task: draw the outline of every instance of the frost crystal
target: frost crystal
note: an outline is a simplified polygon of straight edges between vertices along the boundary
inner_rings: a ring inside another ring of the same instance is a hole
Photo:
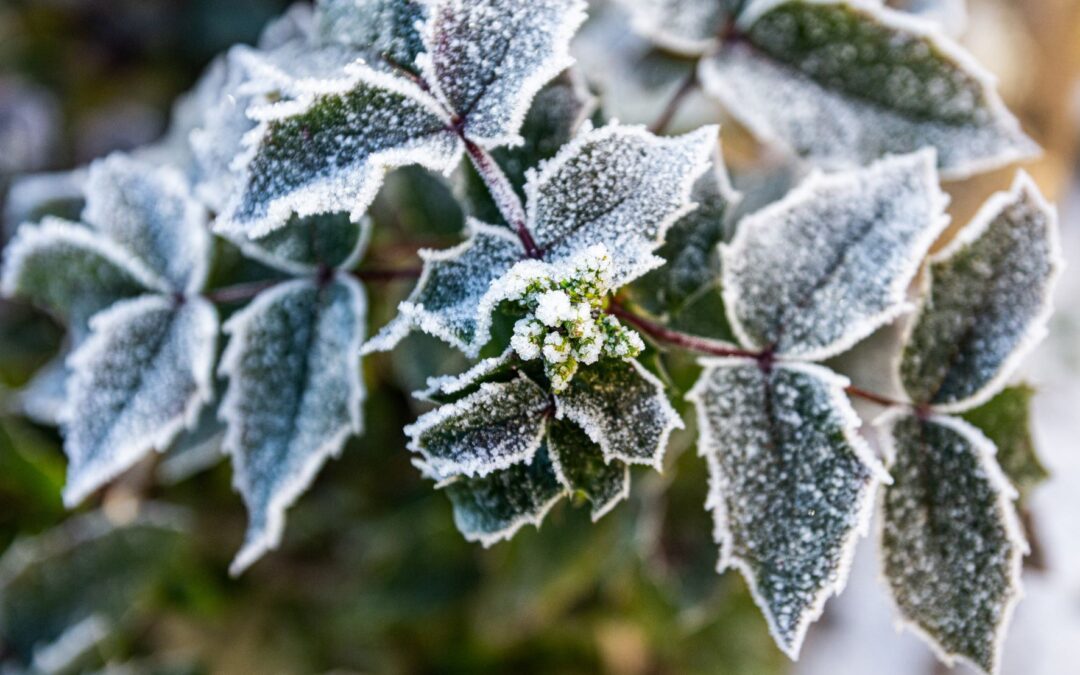
[[[722,28],[733,17],[730,6],[737,0],[618,0],[631,14],[633,28],[636,32],[669,50],[689,56],[696,56],[709,51],[716,45]]]
[[[931,150],[883,160],[865,169],[831,175],[815,174],[782,200],[743,220],[733,243],[722,248],[724,297],[733,329],[744,345],[810,360],[822,359],[842,352],[905,310],[905,292],[926,252],[948,222],[943,213],[946,201],[938,185]]]
[[[649,465],[659,470],[670,434],[673,430],[683,428],[681,419],[668,400],[662,383],[635,360],[615,360],[609,359],[579,371],[566,390],[555,397],[557,417],[575,422],[601,450],[605,461]]]
[[[325,286],[308,279],[285,282],[264,293],[224,325],[231,338],[219,371],[230,383],[219,414],[228,427],[223,447],[233,458],[234,482],[248,506],[250,521],[245,542],[230,569],[236,575],[280,542],[285,511],[306,488],[326,460],[340,452],[348,436],[361,432],[361,405],[365,391],[360,377],[359,349],[362,341],[366,314],[366,301],[362,287],[349,276],[339,275]]]
[[[216,354],[217,314],[212,305],[198,298],[189,298],[177,306],[171,298],[149,295],[118,303],[93,317],[90,324],[91,335],[68,359],[72,373],[68,383],[67,408],[64,412],[65,451],[69,459],[67,484],[64,491],[64,502],[71,507],[153,449],[164,451],[181,430],[193,424],[203,404],[212,398],[212,366]]]
[[[554,157],[529,174],[526,186],[528,227],[548,261],[564,259],[592,245],[604,244],[612,257],[612,286],[619,287],[663,263],[653,253],[660,246],[669,227],[693,208],[690,196],[694,183],[705,170],[716,144],[717,128],[710,126],[674,139],[657,137],[638,127],[611,125],[581,135],[567,145]]]
[[[423,415],[413,424],[406,427],[405,432],[410,438],[409,449],[420,453],[437,476],[461,474],[472,477],[482,477],[515,464],[531,461],[542,441],[547,411],[552,407],[549,397],[540,387],[524,376],[507,383],[485,383],[474,393]]]
[[[974,427],[954,418],[936,417],[924,420],[902,412],[892,413],[882,424],[891,446],[891,471],[895,482],[883,493],[881,521],[881,542],[884,573],[899,611],[917,634],[927,640],[949,666],[959,656],[988,674],[997,672],[1003,635],[1020,594],[1021,557],[1028,550],[1011,500],[1016,497],[993,457],[996,448]]]
[[[703,359],[704,373],[687,397],[696,404],[701,435],[698,451],[707,458],[711,479],[708,507],[714,511],[716,539],[720,546],[719,570],[734,566],[744,575],[779,647],[796,659],[808,627],[820,614],[827,599],[843,589],[857,538],[866,531],[877,481],[886,476],[856,430],[860,422],[842,390],[848,382],[822,367],[790,363],[775,364],[769,371],[749,359]]]
[[[416,57],[423,49],[419,28],[426,16],[428,3],[424,0],[316,0],[316,29],[322,42],[339,44],[367,53],[374,57],[383,57],[395,65],[408,68],[413,66]]]
[[[791,0],[758,0],[739,16],[738,25],[745,38],[725,44],[718,53],[702,61],[699,73],[704,87],[759,138],[779,144],[823,166],[836,167],[865,163],[889,153],[906,153],[931,145],[938,150],[938,161],[945,178],[960,178],[1036,155],[1039,149],[1025,134],[994,91],[993,80],[971,57],[929,23],[871,3],[849,0],[802,2]]]
[[[533,97],[543,85],[572,64],[569,54],[569,41],[585,18],[585,3],[581,0],[531,0],[527,4],[516,0],[433,0],[423,37],[426,50],[418,59],[423,76],[437,96],[461,122],[462,130],[470,139],[486,147],[521,144],[519,131]]]
[[[951,245],[933,258],[930,267],[930,290],[907,338],[900,369],[902,384],[914,402],[934,404],[937,409],[953,411],[972,407],[991,398],[1004,384],[1021,357],[1043,337],[1051,310],[1051,296],[1061,265],[1055,209],[1046,203],[1029,177],[1020,172],[1011,191],[1000,193],[991,198]]]

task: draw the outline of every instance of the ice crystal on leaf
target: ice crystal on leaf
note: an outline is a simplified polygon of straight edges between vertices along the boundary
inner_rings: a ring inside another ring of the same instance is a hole
[[[360,375],[359,349],[362,342],[366,315],[366,299],[362,288],[351,278],[340,274],[324,286],[311,278],[288,281],[258,296],[254,302],[230,319],[224,329],[231,337],[219,370],[230,382],[220,413],[227,426],[224,448],[233,458],[234,482],[248,506],[250,521],[245,541],[231,568],[237,574],[279,542],[284,525],[284,511],[307,487],[326,460],[340,451],[349,436],[361,432],[361,407],[364,391]]]
[[[898,411],[881,422],[888,442],[890,470],[895,482],[885,492],[881,507],[881,542],[884,574],[898,609],[915,632],[928,641],[948,665],[959,657],[987,673],[997,673],[1003,635],[1020,594],[1021,559],[1027,548],[1012,502],[1016,495],[994,460],[995,447],[979,430],[955,418],[936,416],[924,419]]]
[[[724,292],[732,326],[744,345],[802,359],[819,360],[841,352],[897,316],[905,307],[905,292],[924,255],[948,222],[943,213],[947,201],[937,184],[932,150],[882,160],[867,168],[831,175],[815,174],[782,200],[743,220],[732,243],[722,248]]]
[[[756,0],[740,16],[736,25],[743,39],[729,41],[701,62],[699,74],[704,87],[758,137],[785,147],[823,166],[836,167],[865,163],[889,153],[908,153],[930,145],[936,148],[943,176],[960,178],[1036,155],[1039,148],[1026,136],[993,89],[993,78],[932,24],[864,0]]]
[[[419,28],[427,16],[428,3],[424,0],[316,0],[316,31],[323,42],[340,44],[374,56],[382,57],[399,66],[412,67],[417,55],[424,50]]]
[[[699,452],[707,459],[711,478],[708,507],[713,511],[720,554],[719,570],[736,567],[745,577],[779,647],[796,659],[809,625],[818,618],[828,597],[843,590],[857,537],[866,533],[876,482],[887,477],[856,430],[860,422],[843,393],[846,380],[819,366],[791,363],[775,364],[770,370],[751,359],[703,359],[704,372],[688,397],[697,405],[700,433]]]
[[[1055,209],[1047,204],[1026,174],[1019,174],[1011,190],[994,196],[948,247],[931,259],[928,294],[906,340],[900,371],[902,383],[909,396],[916,402],[934,404],[938,409],[951,411],[970,408],[990,398],[1001,388],[1019,360],[1043,337],[1051,308],[1050,299],[1061,265]]]

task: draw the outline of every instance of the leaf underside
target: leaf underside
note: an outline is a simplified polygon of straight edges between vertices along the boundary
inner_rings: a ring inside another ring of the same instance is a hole
[[[743,359],[711,359],[702,362],[706,369],[688,397],[696,403],[701,432],[700,453],[707,458],[711,477],[708,507],[713,511],[721,555],[720,570],[734,565],[745,576],[778,644],[791,658],[796,658],[809,625],[819,616],[826,600],[843,588],[857,537],[865,532],[880,467],[855,432],[859,421],[843,394],[844,380],[821,367],[795,364],[777,364],[767,373],[754,361]]]
[[[993,445],[970,425],[952,418],[921,419],[902,413],[891,420],[887,428],[894,454],[890,470],[895,482],[885,490],[882,505],[881,543],[884,573],[899,611],[949,664],[959,656],[988,673],[996,672],[1004,630],[1019,594],[1021,558],[1026,548],[1010,499],[1014,494],[995,463]]]

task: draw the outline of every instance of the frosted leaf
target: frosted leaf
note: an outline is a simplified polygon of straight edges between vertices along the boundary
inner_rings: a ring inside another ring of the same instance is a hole
[[[693,208],[690,198],[694,183],[706,169],[717,138],[718,130],[714,125],[676,138],[658,137],[639,127],[610,125],[580,135],[528,177],[526,186],[528,227],[547,260],[564,259],[592,245],[603,244],[612,255],[614,262],[613,286],[618,287],[663,263],[654,254],[669,227]]]
[[[194,423],[203,404],[212,398],[212,369],[216,351],[218,320],[214,307],[200,298],[189,298],[177,306],[171,298],[149,295],[119,302],[94,316],[90,323],[91,335],[72,354],[67,362],[72,372],[68,382],[67,408],[64,412],[64,448],[69,460],[67,484],[63,493],[65,504],[72,507],[152,450],[164,451],[180,431]]]
[[[881,539],[883,571],[897,608],[909,627],[932,645],[941,659],[950,666],[959,657],[989,674],[997,672],[1004,633],[1020,593],[1021,559],[1027,548],[1012,502],[1016,495],[994,460],[995,446],[977,430],[956,418],[936,417],[924,420],[900,411],[882,422],[890,447],[891,471],[895,482],[885,490],[881,505]]]
[[[1044,336],[1051,308],[1051,295],[1062,264],[1058,239],[1056,210],[1045,201],[1028,175],[1020,172],[1011,190],[994,195],[953,242],[930,261],[930,290],[907,337],[900,367],[901,383],[915,402],[929,403],[942,410],[962,410],[980,404],[1001,389],[1021,358]]]
[[[58,426],[65,406],[67,381],[69,376],[69,371],[65,364],[67,353],[65,349],[57,356],[41,367],[32,378],[15,396],[18,408],[21,412],[34,421],[47,425]]]
[[[364,346],[364,353],[390,350],[415,327],[445,341],[474,357],[489,338],[490,318],[480,311],[480,305],[492,282],[503,275],[525,254],[518,239],[505,228],[491,226],[470,219],[467,226],[471,235],[466,242],[446,250],[420,250],[424,263],[424,270],[412,294],[399,307],[399,315]]]
[[[424,49],[418,28],[427,16],[427,0],[316,0],[316,29],[321,41],[325,43],[336,43],[377,56],[385,57],[393,64],[408,68],[413,66],[417,55]]]
[[[719,244],[726,239],[730,228],[728,218],[742,196],[733,188],[727,174],[718,145],[709,170],[695,183],[691,198],[698,207],[674,223],[666,234],[664,244],[656,254],[667,262],[641,279],[640,286],[648,295],[646,302],[656,314],[671,316],[677,315],[704,287],[714,285],[720,274]]]
[[[324,287],[309,279],[285,282],[263,293],[226,323],[225,330],[231,337],[218,372],[230,380],[219,415],[228,427],[223,447],[233,460],[234,484],[244,498],[250,516],[245,542],[229,569],[235,576],[280,542],[286,509],[304,492],[326,460],[339,453],[348,437],[361,431],[361,406],[364,395],[359,354],[366,318],[366,300],[363,289],[353,278],[340,274]]]
[[[454,522],[468,541],[479,541],[486,547],[502,540],[509,540],[523,525],[530,524],[538,527],[547,513],[566,493],[556,478],[547,450],[541,447],[530,462],[516,464],[480,477],[459,477],[450,481],[445,488],[454,508]]]
[[[833,0],[758,0],[741,15],[738,24],[745,38],[725,44],[718,53],[702,61],[699,73],[704,88],[759,138],[782,146],[823,166],[836,167],[864,164],[888,153],[907,153],[929,146],[937,148],[939,165],[945,178],[961,178],[1038,154],[1038,147],[1027,137],[994,90],[993,77],[932,24],[868,2]]]
[[[581,369],[574,378],[566,391],[556,396],[557,418],[573,421],[580,426],[591,440],[599,445],[605,461],[649,465],[660,470],[670,433],[684,427],[681,419],[668,400],[662,383],[635,360],[609,360]]]
[[[288,6],[286,10],[279,16],[274,18],[264,26],[258,38],[257,45],[260,49],[269,50],[297,41],[314,42],[315,32],[315,18],[313,8],[308,4],[297,2]]]
[[[268,103],[267,99],[293,99],[326,87],[335,87],[334,81],[347,79],[350,75],[348,66],[363,61],[362,55],[356,51],[340,45],[331,45],[319,47],[303,42],[295,41],[272,50],[261,50],[239,45],[229,52],[228,57],[236,62],[234,66],[242,68],[245,77],[234,93],[250,96],[253,106],[247,112],[248,116],[257,118],[260,110]]]
[[[934,22],[941,26],[949,35],[958,36],[965,32],[968,22],[967,0],[889,0],[888,5],[897,9]]]
[[[861,422],[842,391],[847,381],[820,366],[779,362],[767,371],[750,359],[704,359],[704,371],[687,398],[696,404],[701,435],[698,452],[708,459],[711,481],[707,507],[714,512],[716,540],[720,546],[719,571],[734,566],[744,575],[779,647],[793,659],[797,657],[808,627],[819,617],[828,598],[843,589],[857,539],[866,533],[877,481],[885,477],[882,469],[856,430]]]
[[[733,328],[745,346],[761,349],[770,348],[785,355],[816,361],[840,353],[905,311],[906,290],[930,246],[948,222],[943,214],[947,200],[938,186],[932,150],[909,155],[887,158],[864,169],[830,175],[814,174],[786,197],[742,221],[732,244],[722,247],[724,299]]]
[[[428,378],[426,388],[413,394],[416,398],[438,403],[456,399],[478,388],[480,383],[499,374],[512,372],[515,361],[514,351],[508,349],[499,356],[483,359],[464,372],[457,375],[447,375]]]
[[[252,145],[239,194],[231,202],[221,228],[257,237],[285,224],[292,215],[306,216],[327,212],[348,212],[358,221],[373,200],[388,169],[417,163],[431,170],[448,171],[455,166],[461,154],[461,143],[439,105],[415,84],[356,63],[348,69],[349,78],[323,84],[295,101],[282,102],[259,110],[261,125],[248,136]]]
[[[546,417],[551,405],[548,394],[526,377],[522,375],[509,383],[485,383],[475,392],[458,401],[443,406],[427,413],[405,428],[405,432],[410,438],[409,449],[422,455],[428,466],[438,476],[461,474],[474,477],[482,477],[515,464],[532,460],[542,442]]]
[[[422,37],[426,50],[417,60],[423,76],[435,94],[460,121],[460,129],[471,140],[484,147],[520,144],[519,130],[533,98],[542,86],[572,64],[569,49],[570,40],[585,18],[585,3],[581,0],[532,0],[525,4],[518,0],[433,0]]]
[[[13,236],[17,227],[24,223],[41,221],[45,216],[54,216],[77,221],[84,204],[84,187],[86,172],[83,168],[71,171],[31,174],[24,174],[10,178],[3,206],[2,234],[6,238]]]
[[[617,0],[630,12],[633,30],[668,50],[689,56],[701,55],[714,48],[726,23],[732,19],[732,6],[738,0]]]
[[[231,239],[247,256],[277,270],[294,275],[310,275],[316,273],[322,268],[340,268],[347,269],[353,266],[363,254],[370,236],[371,222],[366,217],[357,222],[344,213],[291,218],[286,225],[258,239],[236,236]]]
[[[190,293],[200,291],[207,279],[211,242],[205,210],[195,201],[183,176],[170,167],[155,167],[119,154],[115,154],[91,165],[86,186],[87,200],[82,219],[132,254],[169,283],[171,290]]]
[[[577,425],[569,422],[556,420],[549,425],[547,440],[547,445],[554,471],[560,483],[569,491],[582,493],[592,504],[591,514],[594,522],[600,519],[620,502],[629,496],[630,478],[628,465],[620,461],[606,461],[598,445],[592,441]]]
[[[23,225],[5,248],[2,284],[3,295],[22,298],[55,312],[69,324],[77,343],[85,335],[90,317],[120,299],[137,295],[148,290],[166,290],[164,282],[126,251],[108,239],[83,226],[49,217],[37,226]]]

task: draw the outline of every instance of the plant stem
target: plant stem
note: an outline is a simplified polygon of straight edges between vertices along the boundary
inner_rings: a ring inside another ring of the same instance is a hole
[[[845,392],[852,397],[859,398],[883,407],[910,407],[912,404],[900,401],[857,387],[853,385],[850,385],[845,388]]]
[[[521,201],[509,180],[493,157],[485,150],[461,134],[464,144],[473,165],[485,183],[498,209],[506,221],[515,231],[529,257],[539,259],[543,257],[542,252],[536,244],[526,225],[526,214]]]
[[[286,280],[263,280],[255,282],[244,283],[217,289],[205,293],[205,298],[215,304],[233,304],[250,300],[262,292],[284,282]],[[349,274],[359,280],[370,282],[385,282],[406,279],[414,279],[420,276],[422,270],[418,268],[374,268],[350,271]]]
[[[671,123],[687,96],[695,90],[698,84],[696,65],[686,77],[675,92],[659,116],[649,127],[649,131],[655,134],[662,134]]]

